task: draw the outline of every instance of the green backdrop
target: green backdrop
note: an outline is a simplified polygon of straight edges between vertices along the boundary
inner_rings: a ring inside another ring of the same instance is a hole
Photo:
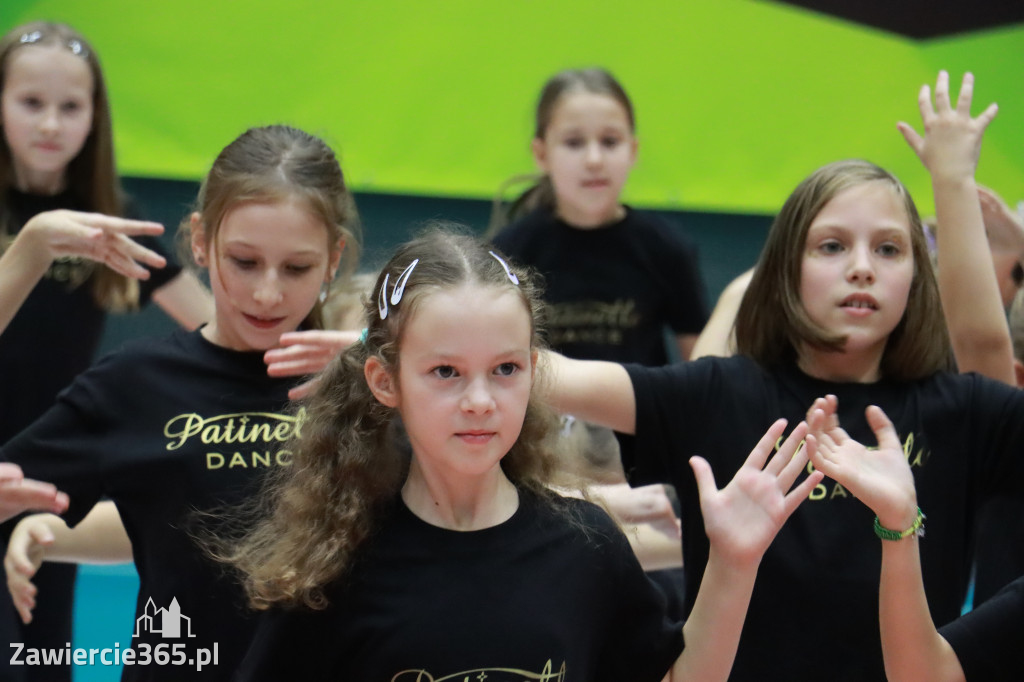
[[[92,39],[103,60],[112,93],[120,168],[127,175],[188,179],[200,178],[216,152],[248,125],[284,121],[324,134],[339,150],[353,187],[365,192],[480,198],[491,196],[503,178],[533,169],[528,150],[533,103],[544,78],[563,67],[604,64],[620,77],[635,100],[641,143],[640,160],[627,187],[626,200],[644,206],[738,213],[773,213],[798,181],[817,166],[841,157],[864,156],[893,170],[907,181],[926,214],[932,205],[926,176],[894,127],[897,120],[919,121],[915,92],[943,66],[958,76],[970,68],[978,78],[977,101],[998,101],[1002,109],[987,138],[978,177],[1009,198],[1024,196],[1024,25],[921,43],[777,3],[742,0],[688,1],[521,0],[503,3],[472,0],[342,2],[231,0],[178,0],[154,4],[131,0],[3,0],[1,29],[42,16],[71,22]]]

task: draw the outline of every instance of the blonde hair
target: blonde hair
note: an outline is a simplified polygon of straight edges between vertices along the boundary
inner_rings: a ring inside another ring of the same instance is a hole
[[[95,50],[84,36],[66,24],[44,21],[36,21],[17,26],[0,38],[0,94],[5,86],[9,61],[16,52],[27,47],[55,47],[67,49],[86,63],[93,78],[92,126],[81,150],[69,163],[66,170],[67,187],[86,210],[116,216],[123,215],[124,199],[116,172],[109,100],[100,64]],[[104,266],[96,266],[90,278],[93,297],[98,306],[112,312],[121,312],[137,309],[139,301],[138,280],[126,277]],[[5,138],[0,135],[0,198],[6,197],[15,182],[13,156]],[[10,217],[6,209],[0,209],[0,250],[6,249]]]
[[[294,454],[292,466],[281,470],[269,482],[265,495],[242,513],[242,530],[212,546],[213,555],[238,570],[252,606],[260,609],[280,604],[326,607],[325,586],[347,570],[363,542],[377,526],[382,510],[395,500],[409,471],[410,455],[399,443],[399,413],[377,401],[365,381],[364,366],[369,357],[376,357],[393,376],[397,374],[403,329],[416,311],[418,302],[436,292],[469,283],[475,287],[500,287],[517,293],[533,320],[532,347],[540,348],[540,295],[527,272],[515,268],[520,283],[514,285],[503,267],[476,238],[446,229],[434,229],[401,247],[384,267],[365,306],[367,332],[365,340],[350,347],[331,363],[304,407],[306,413],[301,436],[287,446]],[[520,437],[500,463],[508,479],[559,509],[567,508],[548,487],[558,464],[550,446],[557,435],[555,415],[536,398],[536,387],[528,405]],[[385,320],[379,315],[377,301],[385,282],[393,283],[414,260],[419,260],[405,282],[400,304],[391,305]],[[243,520],[256,514],[256,522]]]
[[[951,350],[934,273],[929,260],[927,245],[920,218],[908,191],[896,177],[878,166],[862,160],[845,160],[826,165],[813,173],[800,184],[787,199],[771,227],[751,281],[742,300],[735,324],[737,352],[750,356],[763,366],[770,367],[796,360],[798,349],[805,345],[839,352],[845,343],[845,338],[832,335],[813,322],[807,314],[800,296],[801,269],[807,234],[813,220],[826,204],[843,191],[866,182],[884,182],[901,201],[909,221],[914,273],[903,317],[888,337],[880,367],[882,376],[898,380],[915,380],[951,367]]]

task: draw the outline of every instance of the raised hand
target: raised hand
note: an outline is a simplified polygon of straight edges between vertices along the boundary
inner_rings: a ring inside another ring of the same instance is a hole
[[[909,527],[916,517],[917,503],[913,477],[901,444],[892,423],[878,406],[869,406],[866,411],[867,420],[878,442],[878,448],[869,448],[850,437],[837,423],[830,423],[825,411],[819,408],[813,409],[809,419],[810,437],[817,441],[817,448],[809,455],[814,467],[845,487],[875,512],[884,527],[901,530]]]
[[[689,460],[696,477],[706,532],[713,548],[723,559],[736,566],[757,564],[783,524],[824,476],[815,471],[796,487],[790,490],[808,460],[808,452],[813,452],[815,445],[811,438],[801,447],[808,430],[807,423],[801,422],[779,448],[775,456],[768,460],[787,424],[786,420],[780,419],[771,426],[748,457],[744,464],[725,488],[718,490],[710,467],[704,458],[694,457]]]
[[[267,351],[264,356],[268,374],[276,377],[299,376],[319,373],[342,350],[359,341],[361,331],[310,330],[285,333],[280,337],[280,347]],[[296,400],[308,394],[316,382],[315,378],[289,390],[289,398]]]
[[[167,264],[163,257],[132,240],[132,236],[163,234],[163,227],[158,223],[124,219],[96,213],[87,213],[68,210],[55,210],[37,214],[27,223],[22,231],[26,239],[32,239],[45,250],[49,260],[71,255],[78,256],[101,263],[123,275],[139,279],[149,279],[150,273],[146,266],[160,268]]]
[[[973,94],[974,78],[971,73],[965,73],[955,107],[951,103],[949,87],[949,74],[945,71],[940,71],[936,82],[933,105],[929,85],[923,85],[919,93],[918,101],[925,132],[923,137],[910,125],[904,122],[898,122],[898,129],[935,179],[938,175],[945,179],[973,178],[979,155],[983,133],[998,111],[997,104],[991,104],[976,118],[971,117],[970,110]]]

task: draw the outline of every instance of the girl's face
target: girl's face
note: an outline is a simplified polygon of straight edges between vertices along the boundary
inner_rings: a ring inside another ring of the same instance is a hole
[[[844,353],[824,353],[805,348],[800,352],[800,365],[810,374],[824,378],[863,381],[875,381],[887,339],[904,315],[914,272],[909,219],[902,203],[886,181],[874,181],[859,184],[842,191],[827,203],[813,220],[808,230],[802,262],[800,289],[801,300],[810,319],[832,334],[847,336]]]
[[[64,188],[66,167],[80,152],[92,128],[94,81],[88,63],[60,46],[29,46],[16,48],[7,59],[4,90],[0,95],[4,136],[12,156],[16,183],[19,189],[42,194],[55,194]]]
[[[529,400],[536,357],[531,347],[531,319],[520,296],[507,288],[465,285],[452,289],[443,289],[421,296],[413,315],[405,324],[401,340],[397,382],[382,392],[369,369],[370,385],[380,401],[399,410],[414,452],[416,470],[430,482],[453,485],[500,473],[499,463],[519,437]]]
[[[208,263],[216,317],[202,330],[207,339],[220,346],[241,351],[266,350],[277,346],[282,333],[296,330],[312,309],[318,298],[323,284],[333,276],[340,259],[342,245],[328,243],[328,229],[319,218],[295,201],[281,201],[272,203],[246,203],[229,210],[223,218],[213,244],[208,244],[197,214],[193,217],[192,250],[198,264]]]
[[[619,198],[636,157],[637,141],[633,134],[627,113],[621,104],[608,95],[577,91],[565,94],[557,102],[543,138],[533,140],[532,148],[537,164],[550,178],[554,187],[558,215],[569,224],[579,227],[597,227],[621,218],[625,214]]]

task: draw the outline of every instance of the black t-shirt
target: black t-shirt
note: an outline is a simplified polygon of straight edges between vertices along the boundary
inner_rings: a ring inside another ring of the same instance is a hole
[[[287,391],[295,380],[268,378],[261,353],[232,351],[207,342],[199,332],[178,331],[163,339],[141,339],[104,358],[77,379],[39,420],[0,449],[0,456],[21,465],[28,477],[52,482],[69,494],[71,503],[64,519],[75,526],[102,496],[114,500],[131,540],[140,580],[134,646],[184,643],[188,657],[197,657],[199,648],[217,649],[219,665],[209,666],[200,674],[188,666],[125,666],[123,680],[226,679],[246,648],[254,625],[245,610],[242,592],[220,567],[207,560],[189,534],[197,527],[194,512],[237,503],[256,491],[258,482],[270,468],[290,463],[290,452],[279,447],[297,428],[296,418],[286,413]],[[166,635],[175,622],[181,626],[181,639]]]
[[[328,588],[329,605],[324,611],[275,609],[262,615],[256,637],[239,673],[238,680],[400,682],[431,680],[574,680],[590,682],[659,681],[682,651],[682,624],[665,618],[663,595],[646,579],[625,537],[604,512],[587,502],[572,500],[565,502],[589,532],[529,494],[520,493],[520,507],[508,521],[491,528],[470,532],[449,531],[421,521],[398,499],[359,556],[350,574]]]
[[[56,260],[31,293],[0,337],[0,432],[0,443],[5,442],[41,415],[53,402],[58,392],[89,366],[100,342],[106,313],[94,301],[90,279],[97,264],[74,256]],[[5,208],[7,233],[12,239],[33,216],[46,211],[58,209],[85,210],[85,204],[68,192],[52,196],[28,194],[12,189],[7,194]],[[153,269],[149,280],[140,282],[140,303],[145,303],[152,292],[176,276],[182,269],[170,257],[164,269]],[[167,256],[156,238],[137,238],[148,248]]]
[[[940,633],[952,646],[961,664],[968,682],[1018,682],[1024,678],[1024,576],[1006,587],[989,600],[961,618],[940,629]]]
[[[536,211],[507,227],[494,238],[494,244],[517,262],[536,268],[545,278],[546,326],[551,347],[570,357],[663,365],[669,360],[665,347],[664,328],[668,327],[676,334],[699,334],[707,319],[703,285],[698,271],[696,249],[681,233],[653,214],[627,209],[623,220],[594,230],[572,227],[547,210]]]
[[[710,358],[662,368],[627,367],[635,391],[637,415],[635,447],[623,453],[625,467],[633,483],[670,482],[676,486],[682,505],[684,563],[690,609],[707,560],[708,546],[689,457],[698,454],[709,460],[719,485],[726,485],[774,419],[785,416],[795,427],[815,399],[829,393],[838,395],[840,424],[856,439],[868,445],[876,443],[863,412],[870,403],[880,406],[894,423],[914,473],[920,505],[927,515],[927,535],[920,544],[928,600],[936,623],[947,623],[959,614],[969,575],[974,516],[980,504],[997,492],[1020,496],[1024,488],[1024,393],[977,375],[938,374],[912,383],[843,384],[813,379],[792,366],[769,372],[747,357],[730,358]],[[879,543],[872,531],[873,513],[836,482],[825,479],[787,522],[762,561],[732,678],[736,680],[884,680],[878,626]]]

